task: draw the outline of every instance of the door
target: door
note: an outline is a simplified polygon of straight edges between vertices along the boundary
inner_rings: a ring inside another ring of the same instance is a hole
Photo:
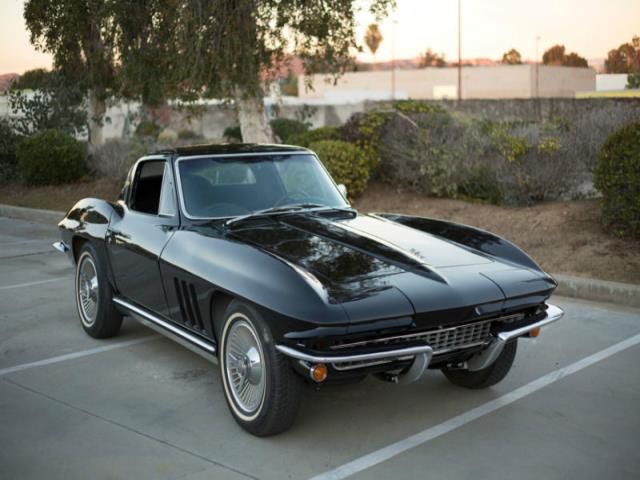
[[[179,225],[175,189],[172,171],[167,159],[154,157],[141,159],[132,171],[131,185],[124,199],[120,199],[121,215],[113,214],[107,233],[107,248],[111,261],[116,287],[121,295],[140,305],[163,315],[169,316],[168,308],[159,266],[159,258],[165,246]]]

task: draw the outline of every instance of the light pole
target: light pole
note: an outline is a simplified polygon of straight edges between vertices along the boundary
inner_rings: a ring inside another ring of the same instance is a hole
[[[393,102],[395,99],[396,82],[395,75],[395,26],[397,22],[395,19],[392,22],[392,36],[391,41],[392,45],[391,76],[391,98]]]
[[[462,100],[462,79],[461,48],[461,0],[458,0],[458,77],[457,94],[458,100]]]
[[[535,61],[535,95],[536,99],[539,98],[539,42],[541,38],[540,36],[536,36]]]

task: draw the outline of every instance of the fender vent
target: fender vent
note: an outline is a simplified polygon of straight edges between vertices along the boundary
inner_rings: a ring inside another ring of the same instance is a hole
[[[194,284],[189,284],[185,281],[174,277],[174,285],[182,319],[184,324],[190,327],[203,331],[204,327],[195,289]]]

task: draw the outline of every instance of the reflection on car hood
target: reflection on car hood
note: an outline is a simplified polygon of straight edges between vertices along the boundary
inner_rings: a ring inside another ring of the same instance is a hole
[[[273,223],[251,225],[228,232],[230,236],[291,262],[316,276],[327,290],[331,301],[343,303],[350,311],[350,317],[358,317],[358,305],[368,301],[365,310],[370,312],[374,301],[381,317],[392,315],[409,315],[417,311],[501,301],[505,299],[505,291],[524,295],[529,291],[548,290],[552,286],[543,280],[544,274],[503,262],[493,257],[420,231],[373,216],[359,215],[355,218],[334,220],[313,215],[291,215],[277,218]],[[509,271],[520,272],[517,277],[509,275]],[[510,284],[514,281],[520,285],[517,289]]]

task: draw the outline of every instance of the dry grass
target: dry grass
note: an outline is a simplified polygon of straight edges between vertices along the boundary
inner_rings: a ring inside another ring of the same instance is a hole
[[[544,203],[529,207],[510,208],[456,200],[425,197],[414,193],[399,191],[387,185],[372,185],[354,204],[362,212],[394,212],[438,218],[474,226],[494,232],[512,241],[524,249],[547,271],[623,282],[640,284],[640,242],[615,238],[607,235],[600,226],[598,200],[588,200]]]

